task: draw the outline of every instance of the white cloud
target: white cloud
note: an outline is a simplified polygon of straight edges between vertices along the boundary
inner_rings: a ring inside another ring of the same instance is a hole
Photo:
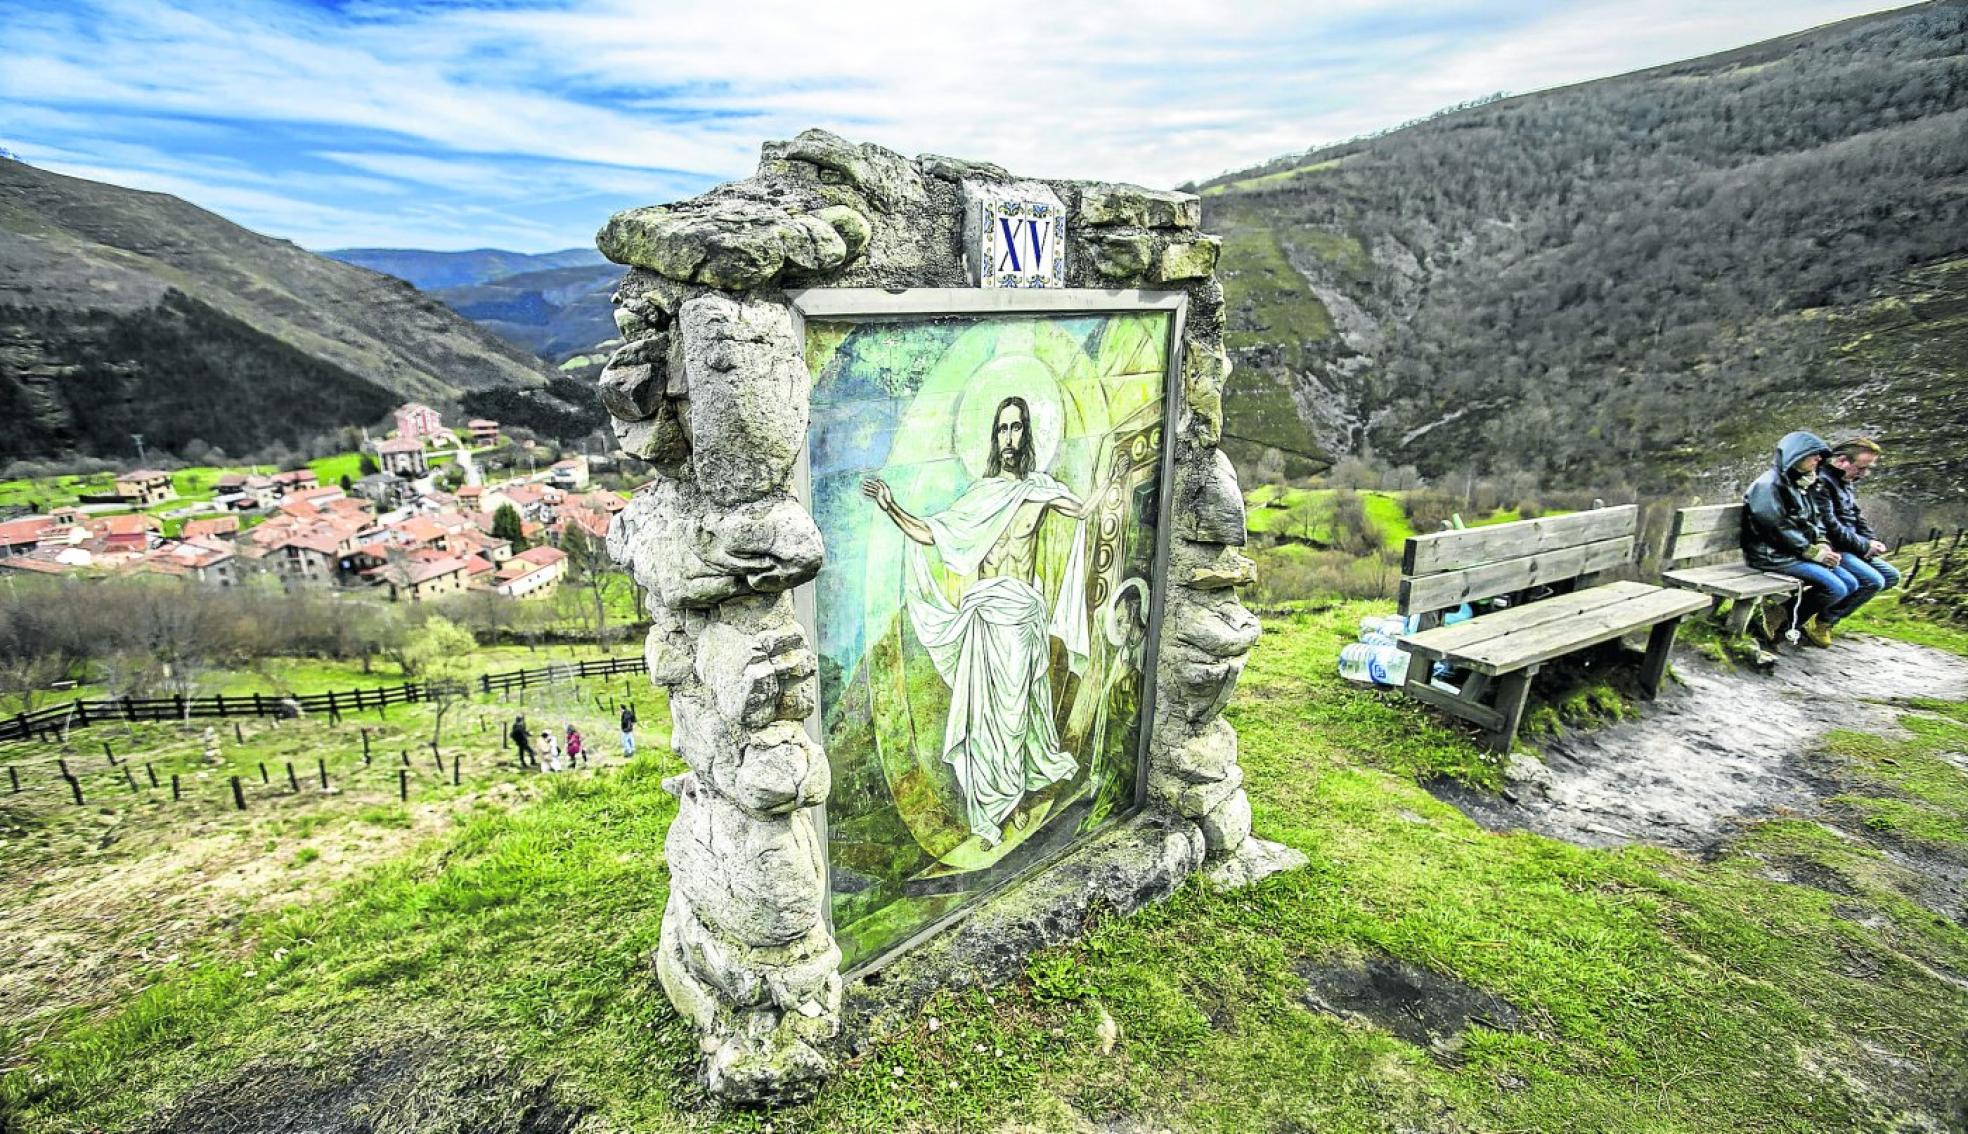
[[[1174,184],[1396,123],[1496,90],[1527,91],[1713,52],[1879,7],[1861,0],[1578,2],[1427,0],[1401,5],[1354,0],[1120,7],[1069,0],[1029,9],[874,0],[850,6],[799,0],[598,0],[562,8],[359,5],[335,16],[311,8],[210,0],[32,0],[0,13],[9,62],[0,72],[0,136],[41,142],[107,171],[180,178],[202,203],[245,202],[287,236],[323,232],[338,220],[333,208],[286,221],[269,210],[301,194],[353,214],[358,196],[428,195],[438,227],[485,207],[513,234],[543,227],[536,213],[556,202],[666,200],[751,170],[760,142],[816,125],[911,154],[928,151],[992,160],[1021,173]],[[196,132],[214,122],[282,135],[288,160],[325,160],[362,173],[309,175],[304,186],[222,148],[200,148]],[[123,149],[119,119],[174,115],[190,154],[178,162]],[[369,243],[414,212],[396,209],[328,243]],[[585,242],[599,216],[551,222],[547,245]]]

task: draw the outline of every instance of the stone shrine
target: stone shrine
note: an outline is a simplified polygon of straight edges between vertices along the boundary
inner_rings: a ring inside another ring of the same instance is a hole
[[[672,881],[655,968],[671,1001],[700,1031],[708,1088],[733,1103],[787,1102],[815,1091],[860,1018],[903,1009],[850,987],[831,903],[852,875],[842,863],[829,885],[827,803],[839,786],[822,743],[823,687],[858,695],[810,629],[830,591],[810,588],[834,558],[815,515],[820,468],[809,451],[819,350],[811,333],[832,289],[882,289],[934,303],[973,290],[960,308],[975,315],[997,309],[976,291],[1060,292],[1054,305],[1067,313],[1153,304],[1172,341],[1145,341],[1140,357],[1172,368],[1160,425],[1150,404],[1135,435],[1156,446],[1106,495],[1034,473],[1028,483],[1052,486],[1034,506],[1060,534],[1087,532],[1098,499],[1129,511],[1141,534],[1131,599],[1090,566],[1093,663],[1110,667],[1100,688],[1077,667],[1052,679],[1059,709],[1031,727],[1063,767],[1017,788],[984,819],[933,815],[943,826],[886,893],[928,930],[881,941],[885,989],[998,981],[1021,970],[1023,953],[1076,933],[1090,904],[1123,914],[1170,893],[1191,872],[1232,887],[1304,861],[1293,851],[1252,838],[1234,730],[1221,716],[1260,628],[1235,591],[1252,580],[1242,500],[1231,462],[1217,449],[1226,376],[1217,238],[1201,234],[1198,197],[1123,185],[1017,179],[995,165],[896,153],[815,130],[765,146],[757,175],[674,205],[630,209],[611,217],[596,240],[605,256],[632,268],[615,299],[623,340],[600,382],[621,448],[652,466],[654,479],[615,520],[608,550],[636,576],[653,623],[645,648],[651,677],[671,695],[674,745],[690,770],[665,783],[680,805],[665,848]],[[894,473],[838,508],[858,507],[855,532],[951,563],[946,521],[929,514],[924,486]],[[881,597],[886,622],[848,657],[927,674],[916,697],[948,697],[921,656],[933,643],[923,617]],[[963,436],[1037,431],[1066,479],[1071,447],[1054,405],[1098,377],[1035,400],[993,398]],[[1067,335],[1043,324],[1014,331],[1075,366],[1120,369],[1119,331]],[[951,912],[937,888],[956,862],[976,861],[1010,880]],[[1115,761],[1142,747],[1141,782],[1132,797],[1071,745],[1101,735]],[[978,758],[953,723],[925,766],[937,777]],[[1142,673],[1140,721],[1107,720],[1108,690],[1127,687]],[[1035,832],[1071,813],[1085,835],[1055,850]],[[1064,607],[1041,583],[1043,553],[1017,589]],[[1004,459],[1035,470],[1029,443],[1002,442]],[[882,372],[907,401],[929,378]],[[880,354],[847,346],[828,376]],[[1087,434],[1085,452],[1109,453],[1112,437]],[[836,730],[854,727],[856,710],[838,708]],[[900,569],[872,551],[869,574]],[[873,762],[866,783],[889,790]]]

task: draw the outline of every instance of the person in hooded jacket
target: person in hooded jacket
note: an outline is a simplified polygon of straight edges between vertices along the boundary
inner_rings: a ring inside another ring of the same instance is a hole
[[[1887,548],[1866,522],[1856,496],[1856,483],[1867,475],[1883,451],[1872,439],[1860,437],[1846,441],[1833,448],[1829,457],[1823,461],[1811,493],[1827,543],[1841,555],[1840,569],[1854,576],[1858,590],[1846,602],[1845,616],[1849,616],[1872,597],[1899,584],[1902,575],[1894,566],[1882,558]]]
[[[1807,585],[1785,621],[1814,645],[1828,647],[1831,642],[1827,618],[1832,624],[1849,612],[1848,603],[1860,587],[1855,576],[1840,567],[1841,556],[1828,542],[1811,495],[1821,461],[1831,452],[1823,440],[1808,431],[1794,431],[1778,441],[1774,464],[1754,481],[1744,496],[1745,508],[1741,540],[1745,561],[1752,568],[1798,578]]]

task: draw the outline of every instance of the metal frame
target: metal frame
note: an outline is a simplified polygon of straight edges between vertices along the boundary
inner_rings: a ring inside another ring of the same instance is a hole
[[[815,288],[788,291],[797,343],[805,350],[807,318],[854,322],[904,322],[932,318],[1167,312],[1171,316],[1163,397],[1164,414],[1150,608],[1143,660],[1144,680],[1133,802],[1113,818],[1109,827],[1138,813],[1146,801],[1148,758],[1155,719],[1157,671],[1168,571],[1173,510],[1175,439],[1188,293],[1162,290],[913,288],[893,290],[869,288]],[[992,886],[861,965],[843,972],[847,980],[869,976],[966,917],[988,899],[1046,870],[1084,845],[1078,840]],[[825,803],[812,808],[822,852],[823,916],[830,936],[833,932],[830,844]],[[795,616],[817,648],[818,636],[815,583],[808,582],[794,590]],[[795,467],[795,493],[801,504],[812,511],[809,447],[803,443]],[[816,695],[814,710],[805,723],[809,737],[824,747],[821,701]]]

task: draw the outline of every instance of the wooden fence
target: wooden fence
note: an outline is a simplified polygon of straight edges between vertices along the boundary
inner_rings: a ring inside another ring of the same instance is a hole
[[[559,663],[533,669],[481,675],[478,679],[480,691],[487,694],[496,693],[504,694],[515,689],[524,690],[533,685],[558,683],[577,679],[647,672],[647,662],[642,655],[629,657],[609,658],[578,662]]]
[[[45,737],[98,723],[176,721],[206,718],[294,716],[306,713],[325,713],[336,720],[345,712],[386,709],[390,705],[423,702],[442,696],[462,696],[468,688],[464,682],[434,683],[405,682],[395,686],[300,695],[265,694],[77,700],[0,720],[0,741]]]

